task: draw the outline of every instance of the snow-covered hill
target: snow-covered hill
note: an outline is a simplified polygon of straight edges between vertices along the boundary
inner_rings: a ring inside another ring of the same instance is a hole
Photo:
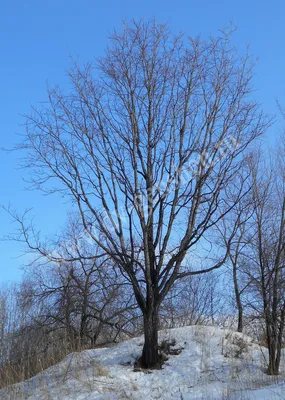
[[[285,379],[282,375],[274,379],[269,377],[264,373],[266,350],[253,343],[248,336],[212,327],[193,326],[174,329],[160,332],[160,340],[177,341],[173,349],[182,349],[181,353],[177,355],[170,355],[168,359],[161,370],[143,371],[134,371],[133,365],[137,357],[142,353],[143,337],[136,338],[111,347],[70,354],[61,362],[29,380],[0,391],[0,398],[4,400],[32,400],[41,399],[45,400],[124,399],[186,399],[285,399]]]

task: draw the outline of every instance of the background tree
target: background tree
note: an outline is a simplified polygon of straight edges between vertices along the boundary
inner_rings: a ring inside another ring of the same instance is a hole
[[[69,215],[68,224],[58,236],[53,238],[53,242],[49,242],[50,247],[47,255],[38,252],[38,257],[31,260],[26,269],[26,275],[32,288],[24,298],[27,303],[40,303],[42,308],[36,319],[37,324],[51,331],[63,331],[72,348],[92,347],[99,343],[113,341],[119,338],[132,335],[137,321],[141,316],[138,310],[130,285],[114,267],[112,259],[101,253],[100,249],[96,244],[88,242],[77,215],[73,213]]]
[[[251,290],[253,294],[251,306],[258,315],[262,317],[265,327],[266,339],[269,355],[268,373],[271,375],[277,375],[279,370],[285,319],[285,277],[284,273],[285,261],[285,242],[284,238],[285,230],[285,184],[284,163],[278,155],[281,151],[277,151],[275,161],[263,162],[261,156],[256,157],[255,162],[252,163],[252,179],[253,193],[255,206],[252,218],[251,229],[253,232],[246,250],[247,266],[246,273],[250,280],[251,284]]]
[[[45,265],[44,272],[40,264],[29,273],[29,278],[33,283],[33,289],[26,298],[26,301],[35,302],[40,302],[42,306],[41,312],[36,316],[35,321],[38,326],[44,327],[51,332],[63,332],[72,349],[89,347],[118,340],[126,337],[133,336],[135,327],[140,317],[132,292],[123,280],[111,270],[108,260],[97,261],[62,263]]]
[[[165,328],[174,328],[183,326],[200,325],[215,325],[221,322],[223,315],[223,309],[225,306],[225,299],[222,295],[222,283],[220,278],[221,273],[213,271],[205,275],[200,275],[190,276],[182,280],[179,280],[175,283],[162,303],[160,309],[160,327]]]
[[[237,331],[242,333],[244,326],[244,298],[251,283],[251,281],[244,272],[247,261],[247,247],[254,234],[251,228],[253,223],[252,217],[255,210],[255,204],[252,184],[252,180],[250,179],[252,162],[252,156],[248,155],[244,160],[244,164],[242,168],[236,176],[237,183],[231,194],[233,203],[235,204],[227,216],[227,218],[222,219],[218,227],[225,247],[226,249],[229,242],[229,238],[231,238],[230,244],[228,248],[228,259],[225,265],[228,267],[230,278],[233,284],[234,300],[237,311]],[[237,197],[240,201],[235,201]]]
[[[30,168],[34,187],[49,192],[58,192],[69,197],[80,213],[84,229],[91,239],[111,261],[132,286],[134,295],[143,315],[145,340],[141,362],[144,367],[153,367],[159,364],[158,343],[158,314],[159,308],[175,281],[190,275],[207,272],[220,267],[228,256],[228,247],[225,252],[217,250],[215,261],[198,271],[191,257],[193,249],[212,235],[217,223],[227,215],[233,204],[227,204],[228,193],[241,163],[241,155],[252,141],[265,131],[266,125],[258,106],[251,98],[252,61],[248,55],[241,57],[232,46],[227,33],[222,33],[219,37],[206,40],[171,35],[166,26],[144,21],[125,25],[122,33],[113,32],[105,56],[93,64],[89,64],[82,68],[76,65],[68,74],[73,88],[66,94],[58,87],[48,90],[48,104],[34,110],[27,118],[27,131],[25,140],[19,147],[25,151],[26,166]],[[45,254],[43,247],[24,226],[23,233],[31,248]]]
[[[142,332],[141,327],[142,318],[134,299],[133,293],[120,274],[117,274],[110,261],[104,257],[88,260],[88,243],[78,236],[74,237],[74,231],[69,228],[65,232],[64,241],[62,235],[60,247],[56,255],[78,255],[78,260],[68,262],[63,259],[53,262],[42,256],[37,258],[27,266],[22,282],[6,288],[0,288],[0,314],[1,318],[0,335],[1,350],[0,355],[0,388],[17,382],[25,380],[60,361],[69,353],[124,339]],[[94,246],[92,246],[93,256],[95,253]],[[60,246],[57,239],[55,245]]]

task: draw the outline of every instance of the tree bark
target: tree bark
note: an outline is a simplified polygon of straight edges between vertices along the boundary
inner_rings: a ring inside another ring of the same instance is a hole
[[[271,327],[271,329],[267,328],[267,336],[269,356],[269,362],[267,372],[270,375],[278,375],[279,373],[280,364],[281,358],[282,342],[284,327],[285,308],[281,313],[281,321],[279,327]]]
[[[142,354],[141,363],[142,367],[147,368],[153,368],[157,367],[159,363],[158,342],[158,307],[152,306],[145,311],[144,316],[144,338],[145,340]]]
[[[239,287],[238,277],[237,268],[238,256],[238,252],[233,260],[231,257],[233,268],[233,279],[235,296],[236,304],[238,312],[238,322],[237,331],[242,333],[243,329],[243,307],[241,299],[241,293]]]
[[[276,344],[276,340],[275,336],[274,338],[269,336],[268,339],[268,340],[269,362],[267,370],[268,375],[277,375],[279,374],[280,358],[279,356],[278,358],[278,350]]]
[[[234,284],[236,303],[238,311],[238,323],[237,330],[238,332],[242,332],[243,330],[243,305],[242,305],[240,293],[238,285],[237,274],[236,267],[234,267],[233,271],[234,277],[233,275],[234,280]]]

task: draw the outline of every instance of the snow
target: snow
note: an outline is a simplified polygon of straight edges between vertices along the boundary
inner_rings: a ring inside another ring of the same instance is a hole
[[[0,398],[4,400],[36,400],[40,399],[73,400],[106,400],[129,399],[135,400],[160,399],[210,399],[250,399],[285,399],[285,377],[281,375],[274,378],[267,376],[264,371],[266,364],[266,349],[254,344],[251,338],[245,335],[213,327],[191,326],[159,332],[160,341],[175,339],[176,343],[173,349],[183,349],[179,355],[170,355],[168,359],[161,370],[141,371],[134,371],[133,364],[142,351],[143,337],[136,338],[110,347],[91,350],[71,354],[58,364],[46,370],[29,380],[9,387],[0,391]]]

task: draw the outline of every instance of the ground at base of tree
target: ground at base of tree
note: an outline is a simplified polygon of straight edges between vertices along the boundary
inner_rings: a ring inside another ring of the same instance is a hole
[[[135,360],[140,356],[143,344],[143,337],[136,338],[111,347],[85,351],[71,354],[60,363],[46,370],[28,381],[17,384],[0,392],[0,399],[11,400],[38,400],[42,399],[81,400],[86,399],[95,400],[99,399],[103,400],[130,399],[134,400],[147,399],[264,399],[280,399],[285,392],[285,360],[285,351],[282,355],[281,374],[277,377],[270,377],[265,373],[266,365],[267,349],[255,344],[250,337],[242,334],[213,327],[192,326],[159,331],[159,341],[169,352],[162,368],[158,370],[147,370],[137,371],[134,367]]]

